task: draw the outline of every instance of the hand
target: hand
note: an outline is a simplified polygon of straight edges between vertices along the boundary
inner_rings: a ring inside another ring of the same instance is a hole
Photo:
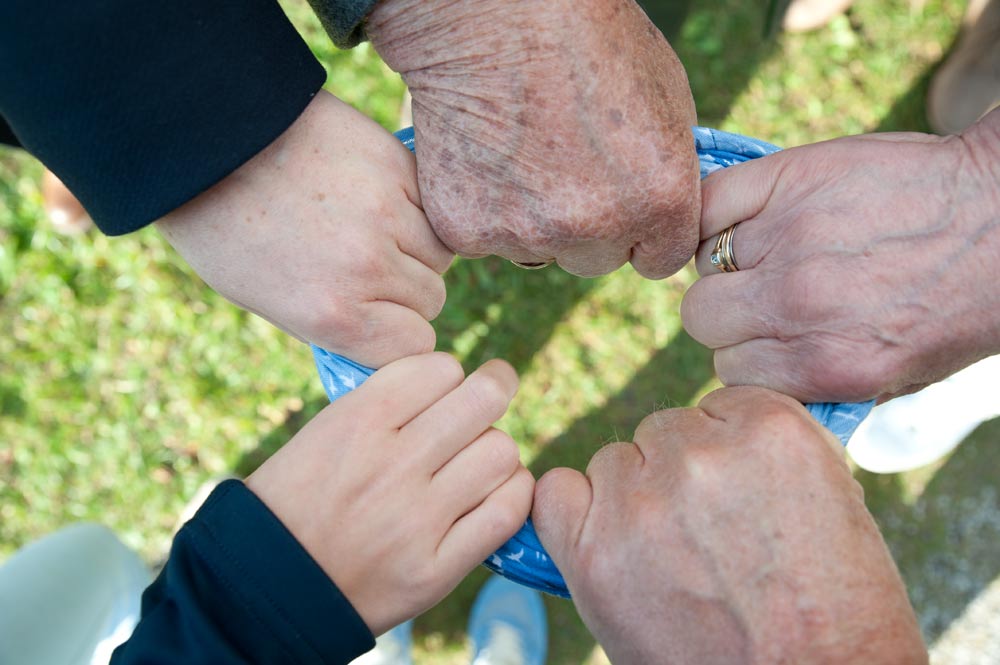
[[[698,270],[705,276],[688,291],[682,306],[683,323],[693,338],[714,349],[717,374],[726,385],[754,384],[772,388],[805,401],[859,401],[877,397],[883,400],[921,388],[1000,350],[1000,124],[1000,112],[995,112],[961,137],[942,138],[918,134],[881,134],[839,139],[789,150],[712,174],[705,182]],[[708,263],[717,233],[739,221],[732,244],[740,272],[721,274]]]
[[[365,28],[373,44],[388,65],[401,74],[412,92],[419,184],[429,220],[444,243],[465,257],[497,254],[523,263],[556,260],[565,270],[584,277],[607,273],[630,261],[645,277],[662,278],[680,269],[695,253],[699,205],[698,164],[690,128],[697,121],[685,71],[668,43],[633,0],[558,0],[543,3],[526,0],[381,0],[369,17]]]
[[[635,442],[607,445],[591,460],[586,477],[568,468],[550,471],[537,482],[533,518],[539,537],[564,576],[582,618],[616,664],[809,663],[927,663],[919,630],[899,575],[834,438],[792,399],[760,388],[727,388],[708,395],[697,408],[660,411],[646,418],[635,432]]]
[[[290,129],[254,158],[214,187],[157,222],[160,231],[208,284],[234,303],[260,315],[291,334],[375,368],[400,357],[433,350],[436,336],[428,321],[436,317],[445,302],[445,287],[440,275],[448,268],[453,255],[437,240],[421,209],[413,157],[394,137],[356,111],[325,92],[320,92]]]
[[[503,415],[518,386],[513,368],[501,361],[489,361],[465,380],[459,363],[441,353],[405,358],[382,369],[364,384],[325,409],[246,481],[247,486],[273,511],[337,585],[375,635],[431,607],[455,587],[458,582],[521,527],[529,514],[534,480],[520,463],[517,446],[507,434],[489,426]]]

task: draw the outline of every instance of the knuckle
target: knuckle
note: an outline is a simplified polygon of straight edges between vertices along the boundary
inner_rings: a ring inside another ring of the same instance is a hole
[[[503,472],[513,472],[520,463],[520,451],[516,443],[510,436],[500,430],[492,429],[486,435],[489,448],[489,461],[491,469]]]
[[[787,404],[776,395],[769,399],[763,401],[755,407],[755,421],[770,425],[769,429],[775,429],[781,432],[797,433],[811,428],[808,415],[800,405]]]
[[[480,416],[492,422],[500,418],[506,411],[509,401],[508,393],[497,378],[484,372],[479,372],[467,379],[467,395],[470,407]]]
[[[636,442],[650,443],[657,442],[668,437],[670,430],[670,423],[679,413],[682,414],[692,409],[664,409],[652,413],[646,416],[635,430],[634,438]]]
[[[465,215],[466,207],[464,203],[459,202],[457,207],[443,205],[432,193],[425,201],[425,211],[429,222],[438,239],[451,251],[463,256],[481,256],[492,252],[484,248],[490,238],[488,229],[474,227],[472,223],[464,220],[481,218],[476,214]]]
[[[744,431],[747,438],[742,447],[744,452],[769,458],[781,457],[783,465],[792,464],[788,457],[791,451],[799,448],[816,437],[818,426],[803,408],[794,409],[787,405],[774,400],[759,405],[755,412],[755,419],[745,427]]]
[[[433,350],[436,341],[435,332],[429,324],[422,322],[422,324],[408,324],[400,328],[389,330],[383,325],[371,325],[369,329],[373,329],[379,331],[375,333],[364,332],[357,346],[362,346],[379,358],[379,364],[383,365],[399,359],[426,354]]]
[[[512,537],[524,523],[527,517],[527,513],[523,508],[520,501],[508,500],[492,506],[488,516],[487,525],[487,530],[497,542],[503,542]]]
[[[586,472],[588,476],[599,476],[604,469],[609,469],[622,464],[631,457],[635,455],[636,449],[634,443],[624,442],[614,442],[604,446],[593,456],[588,464]]]
[[[736,382],[736,376],[735,367],[732,363],[727,361],[726,355],[723,351],[717,350],[713,354],[713,368],[716,375],[720,382],[724,386],[733,386]]]
[[[902,364],[900,358],[892,352],[881,351],[873,353],[865,352],[859,353],[858,345],[851,341],[825,336],[814,341],[801,352],[803,380],[814,399],[825,401],[854,401],[872,398],[880,394],[900,375]],[[864,358],[864,362],[856,362],[859,357]]]
[[[439,278],[434,283],[434,287],[431,291],[430,295],[431,299],[430,306],[430,315],[429,319],[436,319],[444,308],[444,304],[448,299],[448,289],[445,287],[443,279]]]
[[[455,257],[455,253],[446,247],[443,247],[438,250],[433,252],[428,264],[432,269],[440,275],[445,273],[451,266]],[[438,237],[438,241],[443,245],[444,243]]]
[[[694,283],[683,296],[680,309],[681,320],[684,328],[692,338],[699,342],[703,342],[702,329],[706,309],[704,300],[700,296],[701,286],[702,282],[699,280]]]
[[[436,344],[436,333],[430,325],[425,322],[420,325],[415,325],[410,329],[405,331],[405,344],[408,348],[408,355],[425,354],[433,351]]]
[[[325,306],[311,311],[307,325],[312,334],[311,337],[332,341],[334,350],[346,349],[350,350],[365,342],[365,331],[367,327],[365,320],[355,306],[346,303],[338,299],[328,299]]]
[[[442,352],[429,353],[424,362],[428,364],[427,371],[427,376],[432,377],[436,380],[449,385],[459,385],[465,377],[464,371],[459,361],[449,354]]]
[[[446,287],[443,279],[439,278],[435,280],[433,286],[427,294],[427,308],[425,313],[428,320],[433,320],[440,314],[444,307],[447,297]]]

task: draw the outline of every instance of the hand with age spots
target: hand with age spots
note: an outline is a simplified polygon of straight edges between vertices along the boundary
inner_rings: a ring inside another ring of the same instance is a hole
[[[615,443],[601,449],[590,462],[585,476],[571,469],[553,469],[537,481],[532,517],[540,539],[563,574],[580,615],[616,665],[682,665],[817,664],[916,665],[928,662],[917,622],[896,567],[863,500],[862,490],[850,474],[841,445],[794,400],[762,388],[724,388],[705,397],[697,408],[664,410],[648,416],[635,432],[634,443]]]
[[[913,133],[888,133],[845,138],[794,148],[711,174],[704,182],[703,239],[697,262],[702,278],[690,288],[681,306],[684,325],[693,338],[715,350],[715,367],[726,385],[762,385],[808,402],[882,400],[917,390],[1000,350],[1000,110],[996,110],[959,136],[942,137]],[[721,274],[709,262],[716,235],[737,222],[732,245],[740,272]]]
[[[281,137],[221,182],[157,222],[159,230],[208,284],[234,303],[265,318],[291,334],[372,367],[435,348],[435,334],[430,324],[444,305],[445,289],[441,276],[454,256],[436,237],[421,208],[413,156],[392,135],[344,103],[321,91],[298,119]]]
[[[445,244],[465,257],[496,254],[527,264],[555,259],[565,270],[584,277],[607,273],[630,261],[645,277],[662,278],[681,268],[695,252],[699,206],[698,165],[690,130],[697,120],[685,73],[669,44],[633,0],[559,0],[544,3],[525,0],[381,0],[367,19],[366,31],[377,51],[392,68],[401,73],[412,93],[418,172],[422,199],[432,226]]]

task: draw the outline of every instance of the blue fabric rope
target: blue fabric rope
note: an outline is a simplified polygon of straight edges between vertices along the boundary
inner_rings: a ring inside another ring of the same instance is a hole
[[[530,519],[514,536],[483,563],[489,569],[519,584],[568,599],[569,593],[562,576],[542,545]],[[751,138],[707,128],[694,127],[693,132],[699,158],[702,179],[716,170],[764,156],[780,149],[776,146]],[[313,346],[312,350],[322,383],[331,403],[360,385],[376,370],[358,364],[341,356]],[[875,401],[861,403],[823,403],[805,405],[810,413],[840,439],[844,446],[859,424],[870,413]],[[411,127],[395,133],[397,137],[409,150],[414,151],[414,135]]]

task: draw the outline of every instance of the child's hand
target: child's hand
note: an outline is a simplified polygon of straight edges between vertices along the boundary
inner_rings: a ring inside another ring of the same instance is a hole
[[[376,372],[365,384],[326,408],[246,481],[247,486],[268,505],[338,586],[376,635],[432,606],[452,590],[463,577],[517,531],[530,513],[534,482],[530,472],[520,464],[517,444],[505,433],[490,426],[504,414],[518,387],[518,378],[507,362],[492,360],[465,379],[459,362],[444,353],[406,357]]]
[[[265,318],[291,334],[373,368],[406,356],[433,350],[436,334],[428,322],[437,316],[445,301],[445,286],[441,277],[454,255],[437,239],[421,208],[413,156],[397,139],[359,112],[321,91],[298,119],[281,137],[215,186],[157,222],[160,231],[207,283],[232,302]]]

